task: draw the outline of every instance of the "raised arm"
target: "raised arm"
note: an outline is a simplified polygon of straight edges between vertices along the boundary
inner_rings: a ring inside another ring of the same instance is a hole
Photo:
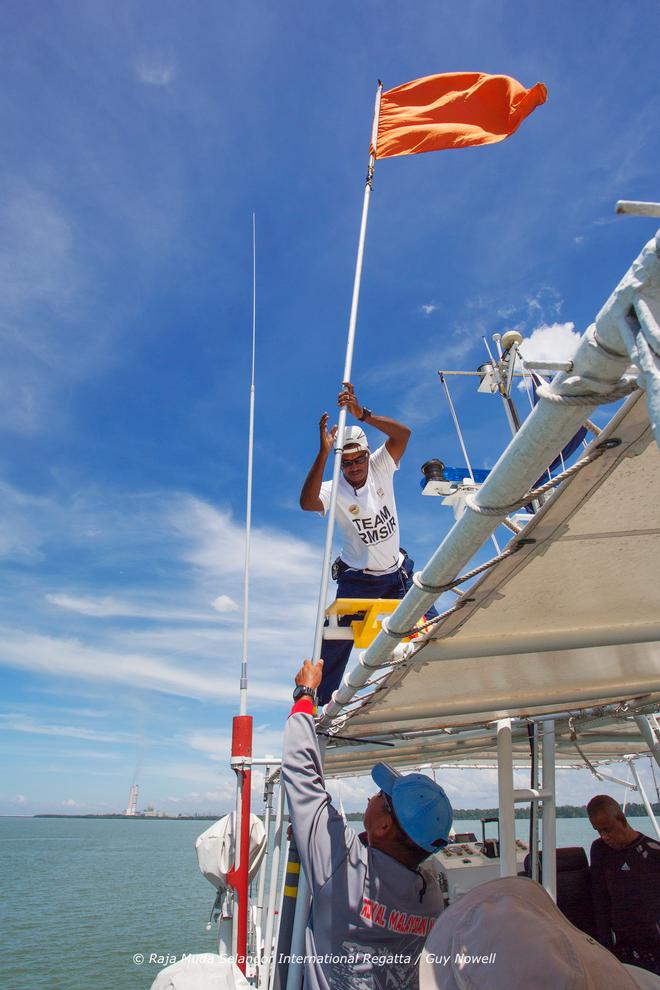
[[[341,815],[331,804],[331,799],[325,788],[321,757],[313,717],[313,701],[308,697],[304,697],[295,703],[285,728],[282,769],[282,782],[285,788],[295,840],[304,869],[313,891],[318,890],[333,874],[359,842],[354,831],[346,826]],[[306,660],[296,676],[296,684],[316,690],[321,682],[323,661],[316,663]]]
[[[328,418],[328,413],[324,412],[319,423],[320,439],[319,451],[305,480],[300,495],[300,505],[303,510],[310,511],[322,512],[324,507],[319,496],[325,467],[337,430],[336,425],[329,432],[327,428]]]
[[[343,391],[339,395],[338,405],[346,407],[354,418],[361,422],[365,422],[385,434],[388,438],[385,445],[392,459],[398,464],[406,449],[411,432],[407,426],[390,418],[374,413],[359,402],[354,393],[354,388],[351,383],[345,382]]]

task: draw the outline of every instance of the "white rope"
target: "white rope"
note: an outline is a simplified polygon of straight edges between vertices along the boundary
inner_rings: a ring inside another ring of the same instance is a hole
[[[497,516],[508,515],[550,491],[575,474],[588,464],[594,461],[614,445],[613,441],[608,441],[598,446],[590,453],[567,469],[537,488],[528,491],[513,503],[505,506],[483,506],[476,502],[474,495],[467,495],[466,500],[466,507],[477,514],[487,516]]]
[[[566,394],[553,391],[551,385],[540,385],[535,392],[539,398],[552,403],[579,406],[590,406],[612,402],[622,399],[633,392],[638,391],[639,387],[636,377],[625,376],[617,383],[604,389],[600,387],[601,383],[596,380],[581,376],[580,382],[594,386],[593,390],[575,394]]]

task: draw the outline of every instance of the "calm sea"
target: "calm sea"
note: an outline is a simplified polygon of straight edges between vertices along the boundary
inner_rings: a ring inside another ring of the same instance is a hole
[[[194,847],[195,838],[211,823],[190,821],[0,818],[0,875],[3,881],[3,936],[0,951],[0,985],[10,990],[147,990],[164,963],[150,960],[150,955],[179,958],[184,953],[215,951],[215,932],[204,931],[214,897],[214,888],[199,874]],[[557,821],[558,845],[590,845],[594,835],[586,819],[562,819]],[[634,828],[653,835],[648,819],[629,819]],[[480,822],[456,822],[456,831],[480,831]],[[526,840],[529,822],[519,819],[516,834]]]

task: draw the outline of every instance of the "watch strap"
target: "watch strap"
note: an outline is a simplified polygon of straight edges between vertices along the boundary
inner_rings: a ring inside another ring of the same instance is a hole
[[[363,410],[361,416],[359,417],[359,421],[364,421],[372,416],[372,411],[367,407],[363,405]]]
[[[294,688],[293,695],[294,701],[297,701],[304,697],[308,697],[315,702],[316,698],[316,692],[313,688],[303,685],[298,685]]]

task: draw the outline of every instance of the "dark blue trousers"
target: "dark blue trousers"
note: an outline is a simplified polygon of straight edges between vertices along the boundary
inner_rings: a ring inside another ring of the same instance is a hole
[[[414,561],[406,555],[399,571],[384,575],[373,575],[360,570],[346,568],[339,578],[336,598],[402,599],[411,586],[414,569]],[[324,640],[322,644],[322,657],[324,661],[323,677],[317,693],[319,704],[325,705],[330,701],[332,693],[338,688],[353,646],[352,640]],[[354,614],[343,616],[337,621],[340,626],[348,626],[353,621],[364,617],[363,611]],[[437,616],[437,610],[432,606],[426,613],[427,619]]]

